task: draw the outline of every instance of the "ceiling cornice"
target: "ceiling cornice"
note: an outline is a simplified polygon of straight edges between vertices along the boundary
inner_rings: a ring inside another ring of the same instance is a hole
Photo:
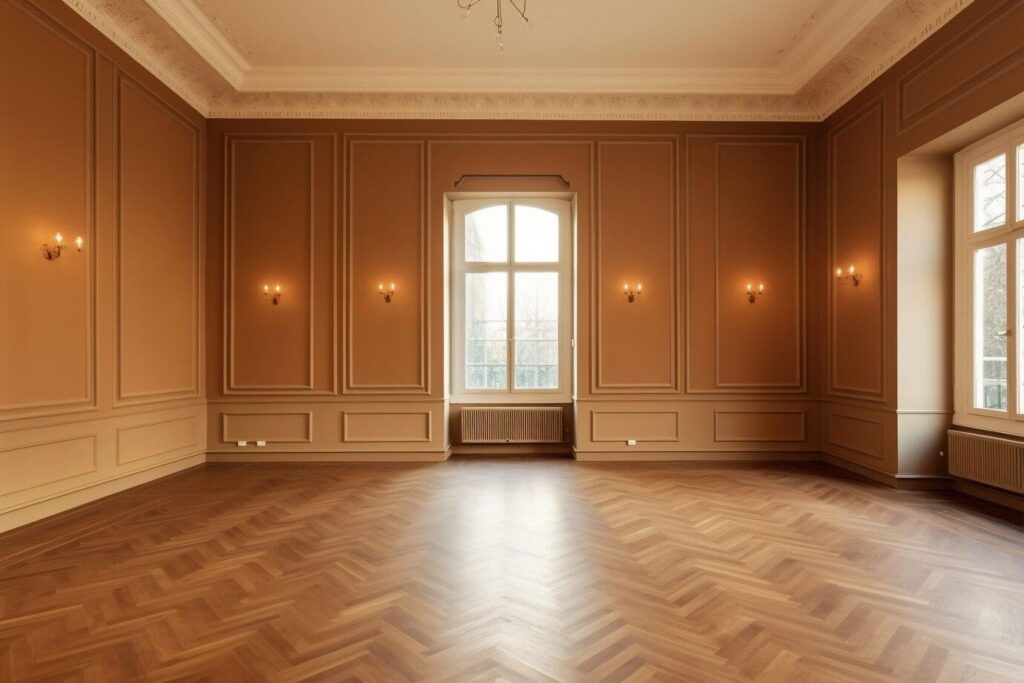
[[[779,66],[765,69],[700,70],[644,69],[599,70],[385,69],[294,69],[253,67],[243,46],[200,7],[186,0],[63,0],[201,112],[211,118],[329,118],[627,120],[821,121],[973,1],[969,0],[865,0],[850,6],[839,2],[807,22],[782,51]]]

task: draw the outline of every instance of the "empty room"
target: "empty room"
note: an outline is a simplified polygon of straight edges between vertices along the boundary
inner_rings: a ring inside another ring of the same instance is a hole
[[[523,681],[1024,682],[1024,342],[1024,144],[1024,0],[0,0],[0,681]]]

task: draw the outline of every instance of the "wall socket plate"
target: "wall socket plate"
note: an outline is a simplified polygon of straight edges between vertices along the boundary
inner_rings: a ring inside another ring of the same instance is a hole
[[[236,442],[237,447],[243,447],[247,446],[247,441],[241,440]]]
[[[627,446],[636,446],[637,444],[637,440],[635,439],[629,439],[625,442]]]
[[[266,447],[267,443],[265,440],[258,440],[255,442],[256,446],[262,448],[262,447]]]

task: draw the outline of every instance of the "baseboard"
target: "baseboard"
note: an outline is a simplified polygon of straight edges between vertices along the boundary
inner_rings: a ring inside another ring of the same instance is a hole
[[[900,475],[883,472],[829,453],[820,453],[820,460],[833,467],[889,487],[904,490],[952,490],[952,478],[945,476],[938,476]]]
[[[485,457],[498,456],[564,456],[572,456],[572,448],[570,444],[517,444],[513,445],[505,444],[461,444],[450,446],[450,455],[457,456],[481,456]]]
[[[212,463],[392,463],[415,462],[442,462],[448,459],[448,451],[405,452],[401,451],[381,452],[267,452],[261,453],[247,451],[239,453],[207,453],[206,461]]]
[[[75,490],[12,509],[0,515],[0,533],[12,530],[30,523],[45,519],[91,503],[116,493],[160,479],[203,464],[207,458],[203,452],[182,457],[173,461],[124,475],[107,479],[87,485]]]
[[[818,452],[790,451],[634,451],[580,451],[573,448],[573,454],[576,460],[582,462],[705,462],[709,463],[720,462],[813,462],[819,459]]]

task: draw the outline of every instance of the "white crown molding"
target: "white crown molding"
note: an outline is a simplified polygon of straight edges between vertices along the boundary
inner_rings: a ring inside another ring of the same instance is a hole
[[[245,75],[238,90],[242,92],[325,92],[348,93],[356,92],[433,93],[467,92],[486,93],[566,93],[709,94],[793,94],[792,85],[774,69],[718,69],[686,70],[664,69],[527,69],[467,68],[442,69],[428,68],[254,68]]]
[[[63,0],[204,115],[211,118],[496,119],[575,120],[623,120],[822,121],[974,0],[865,0],[852,6],[839,2],[807,22],[783,51],[780,66],[774,68],[703,71],[653,70],[551,70],[423,69],[272,69],[252,67],[237,42],[224,35],[210,17],[189,0]]]
[[[171,0],[143,0],[169,25],[209,64],[230,84],[237,89],[241,89],[245,76],[253,69],[248,61],[198,6],[189,1]]]

